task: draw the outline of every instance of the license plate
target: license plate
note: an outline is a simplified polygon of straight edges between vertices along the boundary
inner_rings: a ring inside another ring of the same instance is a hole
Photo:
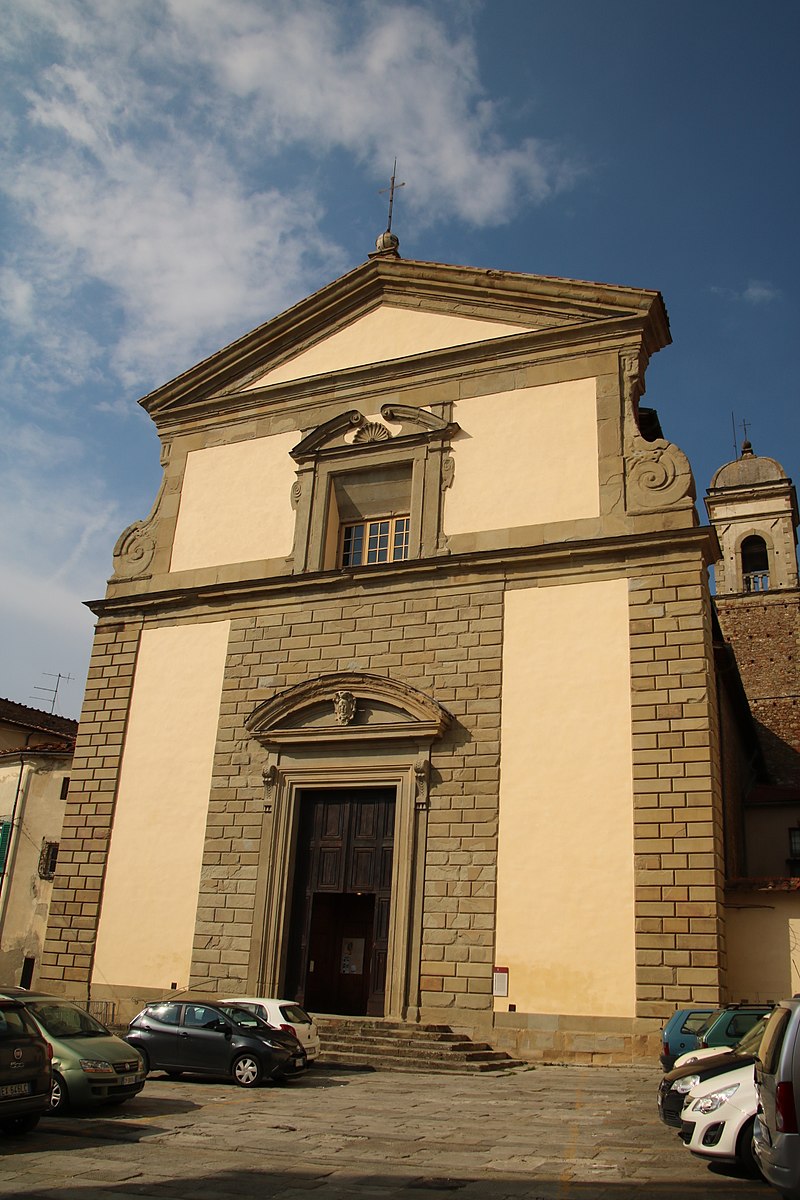
[[[31,1094],[32,1086],[30,1082],[21,1082],[14,1084],[0,1086],[0,1097],[5,1097],[25,1095]]]
[[[136,1081],[136,1075],[130,1075],[122,1077],[122,1086],[128,1086],[133,1085]]]

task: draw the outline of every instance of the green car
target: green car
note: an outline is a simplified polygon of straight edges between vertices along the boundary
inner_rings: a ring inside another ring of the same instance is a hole
[[[35,1021],[52,1050],[52,1087],[50,1112],[63,1111],[67,1106],[81,1107],[97,1104],[119,1104],[140,1092],[144,1086],[146,1074],[142,1058],[135,1049],[114,1035],[86,1011],[69,999],[17,988],[4,989],[4,993],[22,1002]]]

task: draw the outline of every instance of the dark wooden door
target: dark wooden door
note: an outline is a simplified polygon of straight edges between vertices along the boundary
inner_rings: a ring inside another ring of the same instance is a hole
[[[378,1015],[384,1014],[390,906],[395,800],[395,789],[346,790],[306,790],[300,796],[300,813],[287,971],[287,991],[307,1007],[319,1012]]]

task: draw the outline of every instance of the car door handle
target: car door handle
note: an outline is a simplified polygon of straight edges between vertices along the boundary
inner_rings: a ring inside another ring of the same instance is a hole
[[[189,1036],[188,1032],[182,1031],[180,1032],[179,1032],[178,1036],[182,1038],[188,1038]]]

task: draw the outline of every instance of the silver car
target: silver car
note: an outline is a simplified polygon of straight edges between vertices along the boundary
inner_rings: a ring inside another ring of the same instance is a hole
[[[800,1098],[800,998],[780,1001],[768,1019],[755,1066],[755,1073],[758,1102],[753,1141],[753,1149],[759,1166],[765,1178],[788,1200],[800,1200],[800,1127],[798,1123],[798,1102]]]

